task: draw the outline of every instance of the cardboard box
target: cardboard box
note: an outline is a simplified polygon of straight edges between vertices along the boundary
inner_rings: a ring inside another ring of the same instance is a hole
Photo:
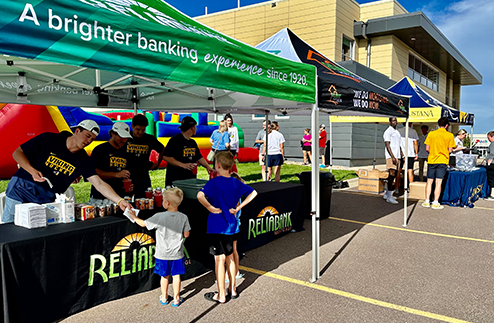
[[[75,204],[75,218],[79,220],[83,220],[93,219],[95,216],[95,210],[94,206],[90,205],[82,204]]]
[[[414,199],[426,199],[426,183],[424,182],[412,182],[414,183],[410,183],[410,191],[409,198]]]
[[[376,169],[370,170],[366,170],[362,169],[357,171],[357,175],[359,176],[358,186],[358,190],[360,191],[374,193],[382,193],[384,190],[384,179],[388,177],[388,173],[380,171]]]

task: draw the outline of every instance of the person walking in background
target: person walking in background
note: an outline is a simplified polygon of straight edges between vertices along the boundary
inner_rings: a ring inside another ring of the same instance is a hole
[[[467,131],[463,129],[460,129],[457,133],[454,140],[455,140],[456,147],[454,148],[453,149],[450,155],[449,165],[453,166],[452,167],[456,166],[456,157],[463,154],[464,147],[463,145],[463,141],[467,135]]]
[[[488,182],[490,189],[490,194],[489,196],[485,198],[485,200],[492,201],[494,201],[494,131],[491,131],[487,133],[487,137],[490,144],[487,150],[487,154],[485,158],[487,165],[486,169],[487,171]]]
[[[275,181],[280,182],[280,175],[281,167],[284,161],[284,145],[285,139],[283,135],[275,129],[279,129],[278,123],[273,121],[271,125],[270,129],[268,129],[268,146],[267,150],[268,154],[267,162],[268,170],[268,175],[267,179],[270,180],[273,168],[275,173]],[[266,145],[264,145],[263,150],[263,157],[265,158],[266,149]],[[262,139],[266,141],[266,136]]]
[[[233,118],[230,113],[228,113],[224,116],[224,120],[226,121],[228,128],[228,133],[230,137],[230,150],[233,155],[236,156],[238,155],[239,145],[239,139],[238,130],[236,126],[234,126],[233,119]]]
[[[448,162],[449,164],[449,155],[455,146],[454,135],[447,131],[450,125],[447,117],[443,117],[438,120],[438,124],[440,128],[429,133],[425,141],[426,149],[429,153],[428,162],[426,193],[426,199],[422,204],[423,207],[435,209],[443,209],[444,207],[438,203],[441,191],[442,182],[446,173]],[[435,180],[434,201],[431,206],[430,200],[432,189],[432,185]]]
[[[218,129],[214,130],[209,140],[212,145],[212,148],[216,154],[222,151],[229,151],[230,147],[230,138],[228,132],[228,128],[226,123],[227,122],[223,120],[221,121],[220,121]],[[215,164],[214,159],[213,161],[213,169]]]
[[[188,219],[186,215],[178,211],[178,207],[181,203],[183,199],[183,191],[178,188],[170,188],[163,192],[163,206],[167,212],[158,212],[150,218],[146,220],[139,219],[133,210],[128,210],[132,219],[141,227],[145,227],[149,230],[156,229],[156,241],[155,266],[154,273],[161,276],[161,294],[159,298],[160,305],[165,305],[169,304],[168,296],[169,276],[171,275],[173,279],[173,299],[172,306],[177,307],[185,300],[180,297],[181,279],[180,275],[185,274],[185,258],[183,244],[183,240],[188,237],[191,229]]]
[[[307,155],[310,161],[311,159],[311,150],[312,136],[310,133],[310,128],[306,128],[304,131],[304,135],[302,139],[303,145],[302,147],[303,155],[304,162],[303,165],[308,165],[307,159]]]
[[[427,125],[422,125],[421,128],[422,135],[419,136],[419,150],[418,154],[419,168],[419,179],[422,183],[423,182],[423,178],[425,162],[426,162],[429,154],[426,149],[425,141],[427,137],[429,128]]]
[[[394,117],[389,117],[389,123],[390,125],[384,133],[383,137],[385,144],[386,168],[388,171],[388,180],[387,187],[383,196],[384,199],[389,203],[394,204],[398,204],[397,200],[393,195],[393,193],[395,186],[393,182],[397,174],[397,171],[400,167],[400,162],[401,156],[403,156],[401,136],[398,130],[396,129],[397,125],[397,119]]]
[[[327,133],[325,130],[325,125],[323,124],[321,124],[319,130],[319,156],[320,154],[322,160],[322,164],[319,166],[322,168],[326,167],[325,157],[326,147],[327,137]]]
[[[256,137],[255,141],[255,145],[259,151],[259,164],[261,165],[262,169],[262,178],[264,182],[266,179],[265,164],[263,160],[263,154],[262,156],[263,147],[265,143],[263,139],[266,133],[266,121],[263,121],[262,125],[263,129],[259,131]],[[268,121],[268,126],[270,126],[272,121],[268,120]]]
[[[418,161],[418,142],[419,138],[417,132],[412,128],[413,124],[409,122],[408,146],[408,165],[407,169],[408,175],[408,180],[411,184],[414,180],[414,164],[417,159]],[[405,141],[406,137],[405,134],[406,128],[406,123],[404,123],[404,128],[399,129],[401,137],[403,149],[405,146]],[[401,174],[401,170],[405,163],[404,158],[400,164],[401,167],[397,174]]]

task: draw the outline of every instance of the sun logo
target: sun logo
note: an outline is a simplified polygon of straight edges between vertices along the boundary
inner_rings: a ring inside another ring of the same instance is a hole
[[[128,249],[133,242],[138,242],[141,246],[155,243],[154,239],[150,236],[146,234],[142,233],[135,233],[127,236],[120,240],[115,246],[112,251],[113,252]]]
[[[258,215],[257,217],[263,217],[267,215],[277,215],[280,213],[273,207],[269,206],[262,209],[262,210]]]

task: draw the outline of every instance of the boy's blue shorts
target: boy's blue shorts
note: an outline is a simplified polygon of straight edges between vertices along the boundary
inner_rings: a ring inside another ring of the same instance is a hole
[[[165,260],[155,258],[155,268],[154,273],[160,275],[161,277],[165,277],[170,275],[174,276],[178,275],[185,274],[186,270],[185,269],[185,265],[184,258],[183,258],[176,260]]]

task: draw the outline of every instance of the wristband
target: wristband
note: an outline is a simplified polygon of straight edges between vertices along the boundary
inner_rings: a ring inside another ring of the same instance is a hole
[[[116,202],[117,205],[118,207],[120,202],[126,200],[124,198],[120,198],[122,199],[118,200],[117,204]]]

